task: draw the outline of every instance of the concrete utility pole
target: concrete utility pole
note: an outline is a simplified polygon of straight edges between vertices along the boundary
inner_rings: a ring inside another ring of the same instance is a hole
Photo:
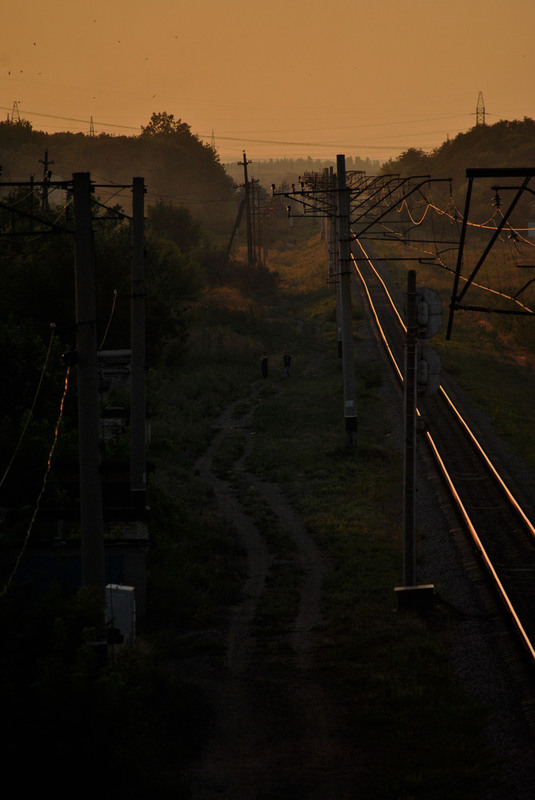
[[[105,570],[103,524],[103,505],[100,469],[97,352],[96,321],[95,278],[91,208],[91,182],[89,173],[73,173],[74,224],[75,230],[75,279],[78,376],[79,477],[80,487],[82,582],[83,586],[96,586],[104,594]]]
[[[324,169],[323,175],[326,188],[325,193],[325,204],[329,207],[329,211],[324,215],[325,237],[327,241],[328,263],[328,274],[329,282],[335,283],[336,299],[337,343],[337,353],[339,358],[342,359],[342,333],[340,309],[341,306],[340,289],[341,284],[338,273],[338,264],[339,260],[338,247],[338,241],[337,208],[334,201],[331,206],[330,198],[336,198],[337,194],[336,189],[336,180],[332,166]]]
[[[144,201],[145,187],[143,178],[133,178],[132,225],[131,319],[131,396],[130,441],[131,451],[130,470],[131,499],[135,507],[144,507],[145,497],[147,485],[146,472],[146,430],[145,385],[145,259],[144,214]]]
[[[349,190],[346,183],[345,155],[337,155],[337,181],[338,217],[339,261],[340,305],[342,332],[342,352],[346,441],[348,446],[353,447],[357,445],[357,413],[355,371],[353,348],[351,285],[350,238],[350,213]]]
[[[336,208],[334,212],[328,216],[329,254],[329,277],[335,281],[336,301],[337,339],[337,356],[341,359],[343,354],[342,341],[341,306],[341,281],[338,272],[339,254],[337,224]],[[329,168],[328,180],[329,192],[331,197],[336,197],[336,179],[334,175],[333,168]]]
[[[416,501],[417,487],[416,464],[417,430],[417,394],[428,395],[438,391],[440,384],[440,361],[437,355],[427,347],[419,353],[418,340],[430,338],[440,330],[442,319],[442,306],[440,296],[432,290],[424,288],[417,289],[415,271],[410,270],[407,277],[405,357],[404,370],[404,417],[403,502],[403,585],[395,589],[399,610],[429,611],[434,605],[434,584],[417,585],[417,573],[416,542]]]
[[[416,474],[416,417],[417,395],[417,316],[418,298],[416,290],[416,273],[412,269],[408,272],[407,291],[407,326],[405,346],[404,401],[405,436],[404,459],[404,500],[403,523],[403,578],[405,586],[414,586],[416,581],[415,508]]]

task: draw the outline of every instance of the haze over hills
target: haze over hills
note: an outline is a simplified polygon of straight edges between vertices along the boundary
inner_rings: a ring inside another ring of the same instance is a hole
[[[201,141],[187,123],[165,112],[155,113],[140,135],[134,136],[89,135],[65,132],[50,134],[34,130],[28,121],[8,121],[0,122],[0,145],[2,156],[2,181],[42,180],[43,169],[49,168],[52,180],[69,179],[74,171],[89,171],[96,182],[130,184],[134,176],[143,176],[147,187],[147,204],[163,201],[187,207],[198,218],[225,231],[231,229],[236,212],[236,205],[244,180],[243,162],[222,163],[215,148]],[[501,120],[493,125],[479,124],[449,140],[430,152],[411,147],[396,158],[383,163],[346,154],[346,170],[364,171],[368,175],[387,173],[451,178],[453,191],[460,202],[464,193],[466,169],[476,167],[528,166],[535,164],[535,121],[526,117],[522,120]],[[258,160],[251,151],[246,154],[248,165],[248,179],[258,181],[268,193],[271,186],[291,185],[307,172],[319,172],[336,164],[336,152],[331,159],[320,160],[311,158]]]
[[[44,151],[48,151],[53,179],[68,179],[74,171],[87,171],[116,183],[128,183],[134,175],[144,176],[150,196],[167,197],[175,202],[193,203],[216,196],[222,199],[232,196],[233,184],[243,183],[243,166],[238,162],[222,163],[215,148],[202,142],[186,123],[165,112],[152,115],[151,120],[138,136],[89,135],[66,132],[49,134],[33,129],[29,121],[8,121],[0,122],[0,145],[2,152],[2,181],[28,180],[31,174],[39,181]],[[406,174],[423,169],[434,174],[447,172],[454,178],[462,178],[466,166],[508,166],[535,163],[535,121],[527,117],[522,120],[503,120],[491,125],[477,125],[431,151],[411,147],[398,157],[385,162],[346,154],[346,168],[373,174],[383,171]],[[247,153],[249,178],[254,177],[268,188],[273,183],[293,182],[306,171],[320,171],[336,163],[336,153],[325,159],[308,158],[259,160],[252,151]]]

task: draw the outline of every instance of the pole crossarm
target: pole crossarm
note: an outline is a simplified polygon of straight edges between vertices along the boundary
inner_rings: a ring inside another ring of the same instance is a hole
[[[33,235],[45,233],[73,233],[73,229],[62,226],[54,222],[45,219],[22,209],[15,209],[10,205],[0,201],[0,208],[11,212],[22,218],[38,224],[47,226],[48,230],[44,231],[35,229],[17,232],[18,231],[0,232],[0,236],[29,235]]]
[[[11,213],[17,217],[38,225],[45,226],[45,230],[33,228],[20,231],[0,231],[0,237],[29,236],[48,234],[74,234],[74,228],[59,224],[45,217],[37,215],[31,212],[0,200],[0,208]],[[45,186],[47,190],[54,189],[61,190],[73,194],[74,180],[53,181],[48,179],[43,181],[0,181],[0,191],[4,188],[28,188],[35,189]],[[93,204],[110,212],[104,216],[93,217],[94,220],[103,221],[114,219],[132,219],[117,208],[111,208],[93,199]],[[133,190],[133,184],[97,184],[90,181],[89,190],[92,195],[98,189]]]
[[[365,188],[365,192],[362,188],[359,188],[358,194],[354,191],[352,192],[352,196],[362,196],[361,202],[355,205],[353,202],[352,213],[356,213],[357,209],[364,205],[366,202],[370,203],[373,199],[375,197],[386,190],[386,189],[392,181],[399,181],[399,175],[385,175],[371,178]],[[384,200],[384,197],[379,198]]]
[[[58,188],[65,190],[72,190],[72,181],[54,181],[50,180],[42,181],[36,181],[33,180],[29,181],[8,181],[10,182],[0,181],[0,188],[32,187],[44,187],[42,186]]]
[[[327,188],[307,190],[303,188],[296,190],[294,184],[291,191],[281,191],[277,192],[273,183],[272,188],[272,197],[282,196],[298,203],[304,208],[303,215],[310,216],[315,215],[323,217],[337,217],[336,201],[331,195],[337,195],[335,191]],[[296,214],[292,214],[290,206],[288,206],[288,217],[303,216]],[[309,208],[311,213],[306,213]],[[304,181],[301,185],[304,187]]]
[[[393,187],[375,203],[357,218],[351,220],[352,225],[356,225],[370,214],[369,213],[389,199],[394,197],[395,192],[400,191],[402,192],[401,196],[394,198],[394,202],[365,225],[355,234],[355,238],[361,238],[371,227],[384,218],[416,192],[420,191],[423,186],[433,183],[440,182],[451,182],[450,178],[440,178],[434,179],[427,176],[412,176],[407,178],[399,180],[398,185]],[[410,185],[413,180],[419,181],[414,185]]]
[[[438,182],[451,182],[451,178],[432,178],[428,176],[410,176],[402,178],[397,174],[389,174],[377,176],[366,176],[365,172],[355,171],[349,173],[351,177],[347,184],[350,208],[351,239],[359,239],[375,225],[396,209],[412,195],[421,190],[423,186]],[[337,195],[339,190],[327,174],[313,173],[305,173],[304,177],[299,177],[299,190],[293,183],[290,190],[276,191],[276,187],[272,183],[272,196],[283,196],[301,206],[303,210],[301,214],[292,213],[291,205],[287,207],[289,217],[313,216],[322,217],[337,217],[338,213]],[[360,223],[362,227],[355,233],[352,229]]]
[[[477,275],[519,202],[524,192],[534,193],[532,188],[528,186],[530,179],[535,176],[535,167],[513,167],[509,168],[466,168],[466,175],[468,182],[460,238],[457,261],[451,297],[448,323],[446,335],[448,341],[451,337],[455,310],[484,311],[490,313],[503,313],[515,315],[534,315],[531,310],[499,309],[465,304],[463,301],[469,289],[473,285]],[[510,200],[508,208],[502,213],[501,218],[468,277],[464,281],[463,289],[459,290],[468,226],[468,222],[474,179],[488,179],[490,178],[525,178],[520,186],[492,186],[492,191],[515,191],[514,195]]]

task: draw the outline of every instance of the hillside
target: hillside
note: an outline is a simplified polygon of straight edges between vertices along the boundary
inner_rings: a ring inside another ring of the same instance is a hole
[[[235,209],[233,182],[226,173],[215,151],[192,133],[188,125],[165,114],[156,114],[138,136],[114,136],[106,134],[95,136],[67,132],[48,134],[33,130],[28,122],[15,123],[7,121],[0,123],[0,151],[2,155],[2,181],[28,181],[32,175],[36,181],[42,180],[46,152],[52,180],[70,179],[74,171],[89,172],[98,183],[131,184],[133,177],[142,176],[146,183],[148,204],[160,199],[186,206],[196,215],[208,219],[215,217],[226,219],[230,225]]]
[[[462,208],[466,191],[466,168],[531,167],[535,166],[535,120],[526,117],[522,121],[516,120],[510,121],[502,120],[492,125],[479,125],[444,142],[441,146],[430,152],[412,148],[403,153],[399,158],[388,161],[382,167],[382,172],[398,174],[402,176],[417,175],[429,175],[435,178],[451,178],[453,193],[457,206]],[[479,208],[482,214],[489,204],[489,184],[485,184],[482,190],[476,189],[474,208]]]
[[[431,174],[435,175],[448,173],[456,182],[461,182],[464,178],[465,167],[532,166],[535,162],[535,120],[526,117],[521,121],[516,120],[512,121],[502,120],[492,125],[483,125],[475,126],[465,133],[460,133],[453,139],[445,141],[441,146],[428,153],[415,149],[409,149],[398,158],[389,161],[383,165],[383,172],[398,172],[403,175],[416,174]]]

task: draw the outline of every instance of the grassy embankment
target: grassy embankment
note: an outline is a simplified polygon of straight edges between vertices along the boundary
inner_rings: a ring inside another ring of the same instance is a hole
[[[317,677],[352,709],[356,752],[364,752],[374,779],[366,788],[368,798],[474,798],[484,777],[489,758],[481,739],[484,711],[473,706],[448,672],[448,648],[456,626],[442,608],[428,620],[395,612],[394,587],[401,581],[401,519],[402,457],[389,436],[391,423],[381,406],[379,369],[360,358],[358,337],[355,346],[358,382],[359,441],[356,453],[345,447],[341,369],[336,352],[335,306],[332,287],[327,286],[324,244],[316,236],[297,250],[273,251],[270,266],[281,273],[283,289],[258,301],[243,303],[237,294],[227,295],[228,307],[219,306],[218,328],[205,323],[194,335],[188,361],[161,381],[155,401],[160,412],[155,424],[155,506],[157,511],[151,597],[153,620],[158,620],[159,645],[176,654],[195,645],[195,633],[215,623],[226,606],[238,597],[243,573],[242,556],[231,527],[218,519],[205,488],[191,474],[191,464],[210,439],[210,422],[228,401],[243,397],[244,408],[250,401],[251,386],[259,380],[259,355],[265,346],[271,355],[270,379],[262,384],[254,421],[256,441],[248,467],[260,476],[279,482],[300,512],[321,548],[329,555],[335,565],[325,588],[324,604],[328,620]],[[277,652],[277,635],[284,631],[295,595],[295,573],[289,570],[278,574],[256,619],[256,631],[267,652]],[[238,436],[220,456],[219,468],[233,479],[241,497],[282,555],[291,547],[252,489],[232,473],[232,464],[242,450]],[[291,380],[282,379],[282,354],[288,348],[294,357]]]

